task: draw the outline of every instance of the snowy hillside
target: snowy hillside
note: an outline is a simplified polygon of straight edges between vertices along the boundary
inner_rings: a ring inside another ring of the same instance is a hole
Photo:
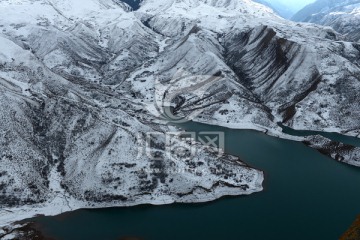
[[[207,147],[196,145],[199,150],[193,158],[184,160],[184,156],[166,157],[166,139],[159,137],[152,139],[150,152],[159,158],[155,160],[144,154],[137,156],[143,145],[140,139],[150,132],[161,134],[178,130],[166,124],[167,120],[158,117],[166,112],[161,104],[165,101],[173,108],[173,114],[200,122],[242,129],[255,129],[286,138],[277,123],[299,129],[339,132],[358,137],[360,133],[360,57],[360,44],[348,42],[330,28],[307,24],[289,22],[278,16],[269,8],[249,0],[143,0],[138,8],[116,0],[9,0],[0,2],[0,15],[8,17],[0,19],[0,115],[1,121],[0,154],[0,223],[4,224],[37,214],[53,214],[85,207],[126,206],[145,203],[160,204],[176,202],[200,202],[213,200],[225,195],[246,195],[262,190],[263,173],[246,165],[237,158],[225,155],[219,158]],[[175,144],[187,149],[193,145],[192,141],[176,139]]]
[[[126,81],[139,66],[158,57],[167,37],[153,31],[142,22],[142,18],[131,12],[129,6],[113,1],[27,1],[1,1],[0,14],[9,16],[0,20],[0,45],[1,133],[0,183],[1,189],[1,225],[38,214],[58,214],[62,212],[87,207],[126,206],[145,203],[160,204],[176,202],[200,202],[213,200],[222,196],[249,194],[262,190],[263,172],[245,166],[238,158],[224,155],[220,159],[206,148],[198,145],[196,155],[189,160],[177,155],[162,160],[149,158],[145,153],[139,152],[144,146],[140,140],[149,132],[157,132],[159,137],[154,139],[155,143],[151,151],[160,157],[166,155],[165,139],[160,136],[165,132],[175,132],[175,128],[152,122],[153,115],[143,110],[144,106]],[[177,145],[191,148],[190,143],[179,139]]]

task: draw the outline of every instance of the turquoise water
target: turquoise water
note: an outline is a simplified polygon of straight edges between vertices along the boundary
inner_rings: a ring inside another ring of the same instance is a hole
[[[337,142],[341,142],[345,144],[348,144],[353,146],[360,147],[360,139],[355,137],[348,136],[336,133],[324,132],[315,131],[303,130],[295,130],[291,128],[285,126],[281,124],[278,125],[282,128],[284,133],[295,136],[303,136],[320,135],[327,138]]]
[[[360,212],[360,169],[342,164],[326,157],[300,143],[275,138],[254,131],[234,130],[194,123],[187,123],[181,127],[191,131],[224,131],[226,135],[226,152],[235,155],[240,156],[243,161],[254,167],[265,171],[264,191],[250,196],[223,198],[215,202],[202,204],[178,204],[163,206],[140,206],[128,208],[117,208],[94,210],[81,210],[55,217],[41,217],[35,219],[41,226],[45,233],[57,239],[72,240],[90,240],[94,239],[109,240],[120,239],[125,236],[134,236],[146,240],[182,240],[186,239],[223,240],[227,239],[252,240],[327,240],[338,239],[351,224]]]

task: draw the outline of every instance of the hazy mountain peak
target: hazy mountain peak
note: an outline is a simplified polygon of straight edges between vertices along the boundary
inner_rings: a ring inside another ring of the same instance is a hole
[[[314,3],[307,6],[301,10],[293,16],[292,20],[302,22],[310,22],[333,27],[337,31],[345,35],[349,40],[356,41],[360,40],[360,0],[344,0],[340,1],[336,0],[319,0]]]

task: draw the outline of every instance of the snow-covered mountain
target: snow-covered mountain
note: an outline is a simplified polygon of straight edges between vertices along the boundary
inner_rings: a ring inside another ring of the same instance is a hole
[[[290,19],[294,14],[294,12],[286,6],[280,2],[276,1],[257,0],[256,0],[253,2],[257,2],[262,4],[272,9],[280,16],[286,19]]]
[[[332,29],[314,25],[289,22],[279,17],[269,8],[249,0],[145,0],[135,6],[116,0],[8,0],[0,2],[0,14],[8,17],[0,19],[0,111],[1,123],[0,205],[10,211],[0,213],[4,223],[39,213],[55,214],[64,211],[85,207],[125,206],[143,203],[199,202],[212,200],[222,196],[248,194],[262,190],[263,173],[247,166],[235,157],[225,155],[219,158],[208,148],[197,145],[199,150],[194,157],[185,161],[181,155],[166,159],[165,138],[159,137],[152,140],[151,153],[160,158],[155,160],[138,153],[143,144],[138,138],[150,132],[161,133],[177,130],[158,118],[165,110],[157,107],[166,99],[170,99],[176,115],[185,117],[195,110],[198,114],[190,115],[194,121],[236,128],[256,129],[284,137],[277,122],[296,128],[339,132],[355,136],[360,135],[360,76],[360,44],[347,42]],[[191,146],[191,142],[175,138],[175,144],[186,148]]]
[[[346,132],[358,134],[359,123],[357,119],[359,111],[352,101],[347,101],[339,90],[349,83],[354,89],[358,89],[359,64],[358,59],[359,53],[357,44],[344,42],[332,29],[289,22],[278,17],[268,9],[250,1],[243,1],[243,6],[237,1],[225,1],[228,5],[224,7],[218,4],[216,8],[201,1],[168,1],[162,2],[147,0],[137,13],[155,31],[170,38],[168,47],[159,57],[146,68],[140,68],[149,74],[141,74],[140,83],[145,82],[143,87],[138,85],[139,97],[146,96],[145,89],[149,82],[153,82],[153,77],[158,75],[168,78],[176,73],[179,68],[185,69],[192,74],[201,75],[212,75],[221,71],[224,77],[212,88],[214,92],[230,93],[230,96],[225,103],[207,110],[197,121],[205,122],[239,128],[249,126],[261,129],[276,129],[275,122],[283,122],[294,128]],[[349,89],[348,94],[358,99],[358,93]],[[138,74],[127,79],[132,83],[137,82]],[[214,103],[220,99],[213,99]],[[339,112],[343,113],[339,118]]]
[[[351,41],[360,41],[360,0],[319,0],[314,3],[307,6],[303,9],[293,16],[292,20],[302,22],[310,22],[324,25],[333,27],[337,31],[343,34]]]
[[[286,0],[254,0],[254,1],[262,4],[272,9],[279,15],[286,19],[289,19],[296,13],[301,9],[307,5],[314,2],[314,0],[304,0],[300,1]]]

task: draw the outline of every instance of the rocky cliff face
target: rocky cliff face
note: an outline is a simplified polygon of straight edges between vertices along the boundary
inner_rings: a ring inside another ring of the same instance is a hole
[[[167,156],[165,133],[177,130],[167,125],[159,116],[164,113],[163,103],[169,103],[173,114],[181,118],[188,116],[196,121],[238,128],[256,129],[279,135],[283,134],[277,122],[296,128],[339,132],[357,136],[360,132],[359,91],[360,87],[359,44],[342,41],[342,37],[330,29],[288,22],[276,16],[270,9],[248,0],[237,1],[233,0],[214,1],[206,0],[144,0],[137,9],[119,1],[22,0],[18,1],[0,1],[0,13],[9,17],[0,20],[0,48],[1,132],[0,185],[1,205],[11,211],[1,215],[5,222],[39,213],[55,214],[64,211],[84,207],[125,206],[143,203],[199,202],[212,200],[225,195],[248,194],[262,190],[263,172],[248,167],[237,158],[224,155],[219,158],[208,148],[195,144],[197,152],[190,160],[182,155]],[[158,134],[151,141],[150,153],[157,159],[138,153],[144,146],[141,140],[150,132]],[[191,141],[174,138],[174,145],[184,149],[194,145]]]
[[[337,31],[345,35],[348,40],[358,42],[360,39],[360,31],[359,27],[360,23],[360,1],[356,0],[344,0],[340,1],[328,0],[319,0],[314,3],[307,6],[303,9],[293,16],[292,20],[302,22],[309,22],[323,25],[333,27]]]

